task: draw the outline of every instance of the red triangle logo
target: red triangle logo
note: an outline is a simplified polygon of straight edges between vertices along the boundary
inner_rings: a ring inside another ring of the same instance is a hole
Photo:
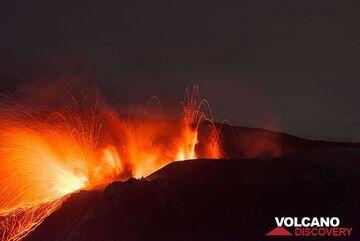
[[[282,227],[277,227],[275,228],[266,234],[266,236],[293,236],[293,234],[289,232],[289,231]]]

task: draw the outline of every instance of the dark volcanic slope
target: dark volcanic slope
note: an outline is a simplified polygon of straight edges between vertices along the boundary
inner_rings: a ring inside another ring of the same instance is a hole
[[[222,145],[223,155],[227,158],[240,158],[238,159],[250,158],[277,157],[298,152],[317,149],[321,148],[340,147],[360,148],[360,143],[327,141],[317,140],[310,140],[291,135],[284,133],[272,131],[264,129],[244,127],[234,127],[227,125],[222,125],[219,134]],[[204,123],[199,130],[199,143],[197,147],[197,152],[201,157],[203,144],[208,143],[208,129]]]
[[[360,195],[358,189],[360,181],[360,153],[358,149],[344,148],[332,148],[304,152],[273,159],[215,160],[195,160],[173,163],[152,174],[145,180],[130,179],[126,182],[114,182],[102,192],[82,192],[73,195],[64,203],[63,207],[45,220],[26,240],[116,240],[133,241],[160,240],[164,241],[241,240],[276,240],[264,236],[266,232],[275,227],[274,216],[339,216],[343,225],[353,227],[353,236],[343,240],[360,240],[359,232],[360,228]],[[331,240],[325,237],[317,240]]]

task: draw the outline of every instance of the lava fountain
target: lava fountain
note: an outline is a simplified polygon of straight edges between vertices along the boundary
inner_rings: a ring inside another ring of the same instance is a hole
[[[128,178],[146,176],[165,165],[174,161],[204,157],[213,158],[221,158],[221,150],[218,138],[218,131],[213,122],[210,106],[206,100],[201,100],[197,86],[186,90],[184,99],[180,102],[181,110],[180,117],[176,119],[152,119],[145,116],[122,115],[98,102],[90,103],[88,96],[79,102],[73,97],[70,104],[40,110],[30,105],[25,105],[16,100],[4,101],[0,107],[0,240],[20,240],[33,230],[49,215],[60,206],[69,194],[83,188],[90,189],[98,185]],[[210,137],[201,155],[197,155],[196,148],[198,140],[198,131],[200,124],[206,122],[209,127]]]

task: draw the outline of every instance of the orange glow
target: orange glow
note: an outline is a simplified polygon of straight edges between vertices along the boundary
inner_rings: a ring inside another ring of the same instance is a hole
[[[200,100],[197,87],[187,90],[183,101],[180,119],[153,119],[140,116],[123,116],[105,106],[75,102],[50,110],[35,110],[33,106],[21,105],[16,102],[0,106],[0,224],[2,240],[20,240],[38,225],[65,200],[67,195],[82,188],[90,189],[96,185],[108,183],[117,180],[123,180],[130,177],[144,177],[173,161],[205,157],[216,158],[221,156],[220,146],[218,142],[217,131],[213,123],[212,116],[208,103],[204,100]],[[198,141],[198,128],[202,121],[208,121],[212,130],[209,141],[201,155],[197,155],[196,148]],[[201,111],[205,107],[205,112]]]

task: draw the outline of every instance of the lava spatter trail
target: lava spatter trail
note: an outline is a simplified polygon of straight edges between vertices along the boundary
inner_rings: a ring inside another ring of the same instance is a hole
[[[213,119],[209,105],[206,100],[200,100],[198,87],[186,90],[185,97],[181,104],[181,113],[178,119],[167,118],[159,119],[146,118],[142,116],[121,115],[97,100],[91,103],[87,98],[81,101],[71,98],[71,102],[58,106],[45,109],[8,99],[1,102],[0,109],[0,234],[1,240],[20,240],[39,225],[45,218],[58,208],[70,193],[83,188],[90,189],[94,186],[128,178],[145,176],[173,161],[206,157],[218,158],[222,156],[218,135],[218,131],[213,123]],[[197,153],[196,148],[198,141],[198,127],[204,121],[208,123],[210,134],[206,146],[203,145],[201,154]]]

